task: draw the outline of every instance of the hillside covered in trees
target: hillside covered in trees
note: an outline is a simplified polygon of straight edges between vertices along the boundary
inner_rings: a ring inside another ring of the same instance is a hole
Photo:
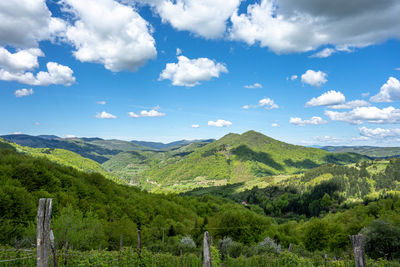
[[[311,170],[299,179],[306,184],[303,188],[256,188],[238,193],[229,192],[229,188],[222,188],[206,194],[191,193],[184,196],[147,193],[135,187],[117,184],[97,173],[89,173],[17,152],[13,147],[3,143],[0,152],[0,229],[2,233],[0,243],[11,244],[17,240],[24,240],[25,245],[33,245],[35,238],[35,218],[38,199],[42,197],[54,198],[53,227],[59,249],[68,240],[74,248],[84,250],[102,248],[116,249],[119,245],[119,237],[123,233],[125,245],[136,245],[136,229],[141,229],[144,247],[154,252],[161,251],[177,254],[188,238],[194,242],[189,250],[195,251],[200,249],[203,231],[208,230],[213,237],[215,244],[220,244],[221,257],[237,257],[244,255],[249,256],[266,253],[279,253],[291,244],[296,255],[303,257],[315,257],[320,251],[336,257],[350,257],[351,247],[348,236],[362,232],[368,237],[367,242],[374,242],[374,246],[367,248],[369,257],[393,259],[399,257],[400,195],[394,191],[399,183],[400,160],[391,160],[383,170],[371,175],[374,166],[367,163],[353,167],[330,165]],[[359,181],[365,178],[370,187],[353,189],[353,179]],[[333,176],[318,182],[314,180],[329,173]],[[390,237],[390,243],[377,239],[377,237]],[[375,248],[380,242],[386,242],[379,251]],[[356,195],[359,201],[348,201]]]

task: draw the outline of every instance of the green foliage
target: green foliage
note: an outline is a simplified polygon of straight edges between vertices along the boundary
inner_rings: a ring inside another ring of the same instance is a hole
[[[388,222],[380,220],[375,220],[367,227],[362,230],[363,235],[365,240],[365,250],[368,255],[374,259],[383,258],[392,260],[400,257],[400,230],[398,225],[396,226]]]
[[[150,190],[159,191],[157,190],[186,191],[199,187],[207,187],[222,184],[252,181],[260,177],[282,174],[292,174],[302,172],[329,162],[343,164],[352,163],[367,159],[366,157],[352,153],[333,154],[319,149],[297,146],[278,141],[254,131],[249,131],[241,135],[235,134],[229,134],[220,139],[195,150],[194,152],[178,160],[152,167],[141,174],[140,186],[145,186]]]

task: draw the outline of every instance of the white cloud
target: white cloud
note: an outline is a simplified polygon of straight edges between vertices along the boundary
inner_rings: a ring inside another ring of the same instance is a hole
[[[96,104],[103,105],[107,104],[106,103],[106,101],[97,101]]]
[[[165,0],[138,0],[139,2],[146,3],[152,6],[154,11],[159,14],[163,22],[168,22],[175,28],[179,30],[187,30],[197,35],[207,38],[215,38],[220,37],[224,34],[226,27],[226,22],[238,7],[241,1],[239,0],[204,0],[200,1],[196,0],[179,0],[175,1]]]
[[[162,113],[157,110],[157,108],[146,111],[148,110],[143,110],[138,114],[137,114],[133,112],[129,112],[128,115],[133,118],[146,117],[160,117],[165,116],[165,113]]]
[[[262,88],[263,87],[262,84],[258,83],[255,83],[251,85],[246,85],[243,87],[251,89],[252,88]]]
[[[37,81],[37,85],[41,85],[45,86],[53,84],[59,84],[69,86],[73,83],[75,82],[75,77],[73,77],[73,72],[68,66],[64,66],[60,64],[53,62],[48,62],[46,66],[47,66],[47,72],[40,71],[36,76]]]
[[[199,128],[201,126],[198,124],[194,124],[190,127],[195,128]]]
[[[363,97],[367,97],[371,94],[368,92],[364,92],[366,93],[362,93],[361,96]]]
[[[177,57],[178,55],[182,54],[182,51],[179,47],[178,49],[177,47],[176,52]]]
[[[293,75],[290,77],[290,81],[291,79],[292,81],[297,79],[298,77],[298,75]]]
[[[320,106],[327,106],[343,104],[345,103],[345,97],[342,93],[337,91],[332,90],[322,94],[322,95],[316,98],[312,98],[311,100],[307,102],[305,106],[307,107]]]
[[[227,73],[228,71],[224,64],[216,62],[207,58],[188,59],[188,58],[182,55],[178,57],[178,63],[168,63],[165,68],[160,75],[159,80],[167,79],[171,80],[173,85],[178,86],[183,86],[192,87],[200,84],[200,81],[208,81],[214,77],[218,78],[221,73]]]
[[[68,138],[76,138],[76,136],[72,134],[66,134],[65,137]]]
[[[228,127],[232,125],[232,123],[231,122],[226,120],[219,119],[216,121],[208,121],[208,126],[219,127]]]
[[[66,36],[69,41],[76,49],[73,53],[74,57],[83,62],[91,62],[103,64],[106,69],[116,72],[124,70],[135,71],[141,66],[145,64],[147,60],[155,58],[157,53],[155,46],[155,41],[151,34],[150,25],[130,6],[124,5],[112,0],[63,0],[64,8],[73,14],[77,20],[67,28]]]
[[[313,139],[316,142],[322,144],[336,144],[343,140],[341,140],[341,139],[327,135],[323,136],[314,136]]]
[[[395,70],[400,71],[400,68],[395,68]]]
[[[279,107],[277,106],[279,105],[275,104],[273,100],[269,98],[264,98],[259,101],[259,106],[264,107],[266,109],[275,109]]]
[[[380,92],[376,95],[372,96],[369,101],[376,102],[391,102],[400,100],[400,84],[399,80],[393,77],[390,77],[386,83],[380,88]]]
[[[97,113],[95,117],[99,119],[115,119],[118,117],[104,111],[100,113]]]
[[[66,25],[64,21],[58,18],[54,18],[46,5],[46,0],[7,0],[5,1],[0,1],[0,45],[9,45],[14,47],[27,48],[37,47],[39,42],[43,40],[52,40],[57,36],[61,36],[65,30]]]
[[[304,120],[298,117],[291,117],[289,123],[300,126],[311,125],[318,125],[325,124],[328,122],[322,119],[322,118],[317,116],[313,116],[312,118],[308,120]]]
[[[400,109],[396,109],[391,106],[386,108],[380,109],[376,107],[372,106],[373,107],[358,107],[348,112],[325,111],[325,115],[331,119],[330,120],[347,122],[351,124],[360,124],[364,122],[375,123],[379,124],[390,123],[400,123]]]
[[[400,38],[399,25],[400,2],[395,0],[384,1],[364,0],[355,0],[351,1],[343,0],[330,1],[308,0],[261,0],[260,2],[248,6],[246,14],[239,14],[239,9],[231,18],[232,26],[229,31],[231,39],[243,41],[251,45],[258,44],[262,47],[266,47],[277,53],[304,52],[314,50],[323,45],[331,45],[337,50],[355,47],[363,47],[381,42],[390,38]]]
[[[400,137],[400,129],[387,129],[377,128],[373,129],[365,127],[360,127],[362,128],[359,128],[360,135],[364,137],[379,139],[387,138]]]
[[[34,124],[35,126],[39,126],[41,124],[39,122],[35,122]]]
[[[0,68],[1,68],[7,71],[14,72],[23,72],[27,70],[31,70],[39,66],[38,61],[38,56],[44,56],[43,52],[40,49],[36,48],[27,49],[23,50],[19,50],[15,53],[11,53],[6,49],[4,47],[0,47]]]
[[[12,133],[15,135],[18,135],[23,133],[19,131],[18,131]]]
[[[21,97],[28,96],[34,94],[34,92],[32,88],[28,89],[24,88],[23,89],[19,89],[14,92],[14,95],[17,97]]]
[[[274,127],[278,127],[281,126],[277,123],[272,123],[271,126]]]
[[[301,77],[301,81],[304,83],[308,84],[315,87],[319,87],[327,82],[327,74],[321,71],[307,70]]]
[[[310,57],[313,58],[326,58],[330,56],[334,53],[336,52],[336,50],[331,48],[327,48],[323,49],[323,50],[311,55]]]
[[[258,101],[260,102],[256,105],[245,105],[241,108],[246,109],[255,108],[264,107],[266,109],[275,109],[280,107],[276,104],[275,104],[274,100],[273,100],[269,98],[264,98]]]
[[[47,66],[47,72],[41,71],[37,73],[35,78],[32,72],[10,72],[4,69],[0,69],[0,80],[9,81],[15,81],[26,84],[32,85],[43,86],[47,86],[53,84],[59,84],[63,85],[68,86],[72,85],[75,81],[75,77],[73,76],[73,72],[68,66],[64,66],[60,64],[53,62],[48,62],[46,66]]]
[[[352,109],[357,107],[370,106],[371,104],[364,100],[354,100],[352,101],[346,102],[346,103],[329,106],[329,108],[336,109]]]

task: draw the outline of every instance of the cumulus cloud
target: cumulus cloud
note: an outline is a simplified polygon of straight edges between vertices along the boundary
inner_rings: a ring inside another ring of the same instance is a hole
[[[201,126],[198,124],[194,124],[190,127],[195,128],[199,128]]]
[[[104,111],[100,113],[97,113],[95,117],[99,119],[115,119],[118,117]]]
[[[208,121],[208,126],[219,127],[228,127],[232,125],[233,124],[229,121],[221,119],[216,120],[218,121]]]
[[[183,86],[192,87],[200,84],[200,81],[208,81],[214,77],[218,78],[221,73],[227,73],[228,71],[224,64],[216,62],[208,58],[204,58],[190,59],[182,55],[178,57],[178,63],[168,63],[165,68],[160,75],[159,80],[163,80],[167,79],[171,80],[173,85],[178,86]]]
[[[28,48],[37,47],[39,42],[43,40],[52,40],[58,36],[62,36],[67,24],[61,19],[53,17],[46,5],[46,0],[8,0],[6,1],[0,1],[0,45],[8,45],[21,48]]]
[[[342,0],[331,1],[307,0],[261,0],[260,2],[247,6],[247,13],[239,14],[239,9],[231,17],[232,26],[229,31],[231,39],[245,42],[251,45],[258,44],[262,47],[266,47],[277,53],[304,52],[314,50],[323,45],[332,45],[336,49],[356,47],[362,47],[381,42],[390,38],[400,38],[400,33],[398,29],[400,22],[400,2],[395,0],[381,1],[367,0],[356,0],[352,1]],[[327,55],[326,51],[320,55]]]
[[[319,87],[327,82],[327,74],[321,71],[308,70],[302,75],[301,76],[301,81],[306,84],[308,84],[315,87]]]
[[[307,102],[305,106],[307,107],[320,106],[327,106],[343,104],[345,103],[345,97],[342,93],[337,91],[332,90],[322,94],[322,95],[316,98],[313,98]]]
[[[352,101],[346,102],[346,103],[329,106],[329,108],[336,109],[352,109],[357,107],[370,106],[371,104],[364,100],[354,100]]]
[[[239,0],[205,0],[201,1],[195,0],[179,0],[175,1],[165,0],[138,0],[138,1],[152,6],[154,11],[159,14],[163,22],[168,22],[175,28],[179,30],[186,30],[203,37],[208,38],[214,38],[221,37],[225,31],[227,21],[238,7],[241,1]]]
[[[313,58],[326,58],[330,56],[334,53],[336,52],[336,50],[332,48],[327,48],[323,49],[323,50],[311,55],[310,57]]]
[[[160,117],[165,116],[165,113],[162,113],[160,112],[156,109],[152,109],[150,110],[143,110],[138,114],[137,114],[133,112],[129,112],[128,115],[133,118],[148,117]]]
[[[274,100],[273,100],[269,98],[264,98],[258,101],[260,102],[256,105],[245,105],[241,108],[246,109],[247,109],[263,107],[266,109],[275,109],[280,107],[276,104],[275,104]]]
[[[34,94],[34,92],[32,88],[28,89],[24,88],[23,89],[19,89],[14,92],[14,95],[17,97],[21,97],[28,96]]]
[[[298,77],[298,75],[291,75],[291,76],[286,78],[286,80],[290,80],[293,81],[297,79]]]
[[[322,118],[317,116],[313,116],[312,118],[308,120],[304,120],[298,117],[291,117],[289,121],[289,123],[300,126],[311,125],[318,125],[325,124],[328,122],[322,119]]]
[[[19,131],[18,131],[12,133],[15,135],[18,135],[23,133]]]
[[[251,89],[254,88],[262,88],[263,87],[262,84],[259,83],[255,83],[251,85],[246,85],[243,87]]]
[[[391,102],[400,100],[400,84],[399,80],[393,77],[390,77],[386,83],[380,88],[380,92],[376,95],[372,96],[369,101],[376,102]]]
[[[369,107],[358,107],[348,112],[338,112],[329,110],[325,111],[325,115],[332,120],[337,121],[341,121],[346,122],[352,124],[361,124],[364,122],[375,123],[379,124],[390,123],[400,123],[400,109],[396,109],[392,106],[385,108],[380,109],[376,107],[373,106]]]
[[[36,78],[32,72],[11,72],[0,67],[0,80],[9,81],[15,81],[26,84],[33,85],[42,86],[46,86],[54,84],[58,84],[68,86],[72,85],[75,81],[75,77],[73,76],[73,72],[68,66],[64,66],[55,62],[48,62],[46,66],[47,66],[47,72],[41,71],[37,73]]]
[[[135,71],[141,66],[145,64],[147,60],[155,58],[157,53],[155,46],[155,41],[151,34],[150,25],[130,6],[125,5],[113,0],[104,0],[100,1],[94,0],[63,0],[64,10],[68,11],[74,15],[75,21],[73,25],[69,25],[66,32],[66,36],[68,40],[75,48],[73,55],[82,62],[91,62],[103,64],[105,68],[111,71],[116,72],[124,70]]]
[[[107,104],[106,103],[106,101],[97,101],[96,104],[103,105]]]
[[[279,124],[277,123],[272,123],[271,126],[274,127],[279,127]]]
[[[4,47],[0,47],[0,68],[10,72],[22,72],[36,68],[39,66],[38,61],[38,56],[44,56],[43,52],[37,48],[32,48],[23,50],[19,50],[15,53],[11,53],[6,49]]]
[[[176,52],[177,57],[178,55],[182,54],[182,51],[179,47],[178,49],[177,47]]]
[[[390,138],[396,137],[396,138],[400,137],[400,129],[387,129],[377,128],[373,129],[365,127],[360,127],[359,130],[361,136],[371,138],[377,139]]]

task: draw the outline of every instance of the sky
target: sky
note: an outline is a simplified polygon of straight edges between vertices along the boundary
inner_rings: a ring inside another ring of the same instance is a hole
[[[355,145],[400,146],[400,0],[377,1],[373,0],[265,0],[251,1],[229,0],[50,0],[10,0],[0,2],[0,135],[18,133],[34,135],[49,134],[65,137],[98,137],[108,139],[141,140],[167,142],[184,139],[198,139],[219,138],[230,132],[239,133],[255,130],[279,140],[300,145]]]

